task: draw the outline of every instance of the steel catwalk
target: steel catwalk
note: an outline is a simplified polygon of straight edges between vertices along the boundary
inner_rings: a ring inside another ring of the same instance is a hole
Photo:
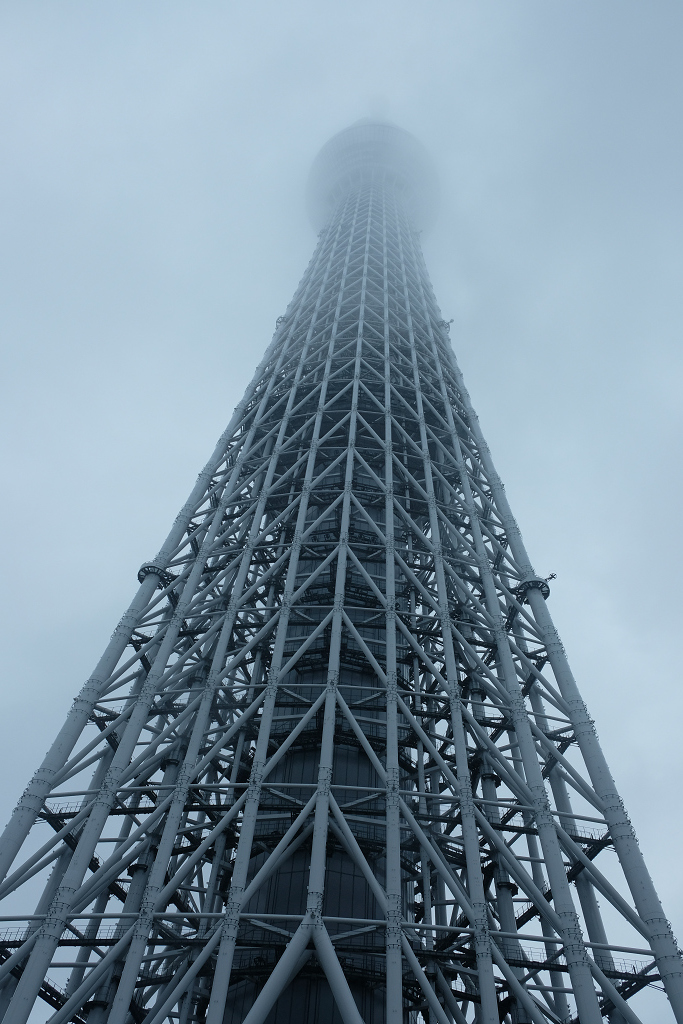
[[[309,191],[311,210],[322,226],[315,254],[256,374],[156,558],[141,567],[137,593],[5,829],[0,848],[4,929],[0,943],[0,1018],[11,1024],[49,1019],[52,1024],[265,1024],[419,1024],[639,1021],[628,1000],[646,986],[661,982],[676,1020],[683,1023],[682,961],[548,610],[549,585],[534,572],[469,399],[421,254],[418,229],[433,216],[434,175],[416,140],[394,126],[367,122],[349,128],[327,144],[316,162]]]

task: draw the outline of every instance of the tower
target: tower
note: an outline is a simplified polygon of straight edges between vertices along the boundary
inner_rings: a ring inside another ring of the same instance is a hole
[[[465,388],[421,255],[418,231],[432,216],[433,171],[417,141],[395,126],[366,122],[338,134],[317,157],[309,189],[311,211],[322,229],[313,259],[249,387],[156,558],[139,568],[139,589],[4,831],[0,851],[5,931],[0,944],[0,1020],[25,1024],[41,1000],[54,1024],[192,1024],[284,1024],[328,1019],[335,1024],[492,1024],[638,1022],[628,999],[660,979],[677,1020],[683,1022],[681,959],[548,611],[549,585],[532,568]]]

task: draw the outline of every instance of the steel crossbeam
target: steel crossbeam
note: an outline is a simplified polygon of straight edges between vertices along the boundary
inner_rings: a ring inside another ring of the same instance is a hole
[[[243,399],[156,558],[141,567],[139,589],[8,825],[1,841],[0,1021],[25,1024],[42,1001],[51,1024],[274,1023],[325,1016],[344,1024],[470,1024],[639,1021],[628,1000],[646,985],[662,983],[676,1019],[683,1022],[681,958],[550,617],[548,583],[534,573],[474,412],[426,271],[416,232],[427,178],[413,141],[393,126],[361,124],[332,140],[317,169],[317,194],[328,202],[316,252]]]

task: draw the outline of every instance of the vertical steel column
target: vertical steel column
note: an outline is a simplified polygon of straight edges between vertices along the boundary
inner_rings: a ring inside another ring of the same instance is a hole
[[[267,692],[250,779],[240,835],[222,929],[216,967],[207,1016],[207,1024],[222,1024],[239,924],[239,916],[242,908],[253,837],[260,800],[262,775],[270,734],[270,730],[286,635],[292,596],[295,588],[298,560],[308,507],[309,492],[317,457],[317,447],[332,357],[334,351],[344,286],[350,258],[358,208],[358,199],[356,196],[351,228],[346,246],[341,281],[319,398],[312,441],[309,454],[294,538],[287,571],[287,580],[282,602],[282,609],[267,686]],[[343,222],[340,216],[339,229]]]
[[[411,307],[403,250],[400,213],[397,208],[396,217],[398,232],[397,237],[405,314],[407,323],[413,368],[413,380],[419,420],[420,442],[424,460],[423,471],[429,502],[428,511],[432,535],[435,539],[434,562],[439,599],[439,619],[443,633],[447,672],[448,694],[460,792],[462,825],[468,873],[469,893],[475,915],[474,926],[481,1001],[481,1024],[498,1024],[498,1008],[495,987],[478,837],[474,813],[474,808],[465,734],[462,718],[457,668],[449,626],[450,621],[446,583],[441,551],[440,534],[431,470],[431,459],[426,432]]]
[[[142,582],[130,606],[119,622],[105,651],[92,674],[75,699],[65,723],[38,770],[22,795],[0,839],[0,881],[4,878],[34,822],[52,786],[54,776],[66,762],[78,739],[89,720],[102,689],[127,646],[132,632],[157,587],[158,577],[150,573]],[[160,569],[165,569],[169,556],[184,534],[197,505],[204,494],[216,467],[224,456],[227,443],[234,433],[280,340],[276,334],[225,430],[218,442],[211,457],[201,472],[191,493],[154,561]]]
[[[570,717],[589,776],[597,794],[605,805],[605,815],[615,847],[638,912],[650,929],[652,946],[656,954],[657,964],[677,1021],[683,1022],[683,967],[679,950],[646,866],[631,824],[599,743],[595,728],[580,694],[567,660],[565,652],[540,589],[534,586],[528,590],[527,599],[544,640],[554,675],[569,709]],[[462,397],[470,415],[470,426],[479,443],[482,462],[486,468],[490,487],[505,526],[511,550],[516,560],[525,571],[527,580],[534,582],[536,578],[517,524],[509,505],[502,482],[495,469],[460,371],[453,355],[453,367]]]
[[[508,692],[515,731],[522,755],[527,782],[534,797],[535,817],[543,848],[556,910],[565,924],[563,937],[566,954],[582,1024],[600,1024],[601,1017],[577,915],[571,898],[549,803],[510,651],[488,557],[484,547],[477,510],[474,502],[457,432],[453,430],[452,441],[461,474],[465,504],[469,516],[478,556],[487,609],[494,624],[494,634],[505,686]]]
[[[385,563],[386,633],[386,724],[387,731],[386,764],[386,894],[387,903],[385,939],[386,947],[386,1024],[403,1024],[402,963],[402,897],[400,849],[400,827],[397,690],[395,552],[393,491],[393,430],[392,409],[387,221],[387,197],[385,193],[382,197],[382,237],[384,379],[384,456],[385,516],[384,532],[386,539]]]

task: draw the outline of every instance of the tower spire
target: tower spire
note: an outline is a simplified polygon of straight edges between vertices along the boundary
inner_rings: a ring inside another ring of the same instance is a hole
[[[418,232],[434,217],[435,178],[430,161],[417,141],[397,126],[366,120],[333,137],[316,160],[309,185],[309,209],[320,231],[316,252],[255,376],[156,558],[139,568],[139,590],[9,822],[0,844],[5,932],[0,941],[0,1019],[15,1024],[47,1018],[54,1024],[278,1024],[325,1018],[338,1024],[546,1024],[639,1021],[628,1000],[646,986],[661,979],[676,1020],[683,1022],[683,980],[678,950],[549,614],[549,584],[534,572],[472,407],[421,255]],[[606,849],[616,851],[621,879],[617,879]]]

